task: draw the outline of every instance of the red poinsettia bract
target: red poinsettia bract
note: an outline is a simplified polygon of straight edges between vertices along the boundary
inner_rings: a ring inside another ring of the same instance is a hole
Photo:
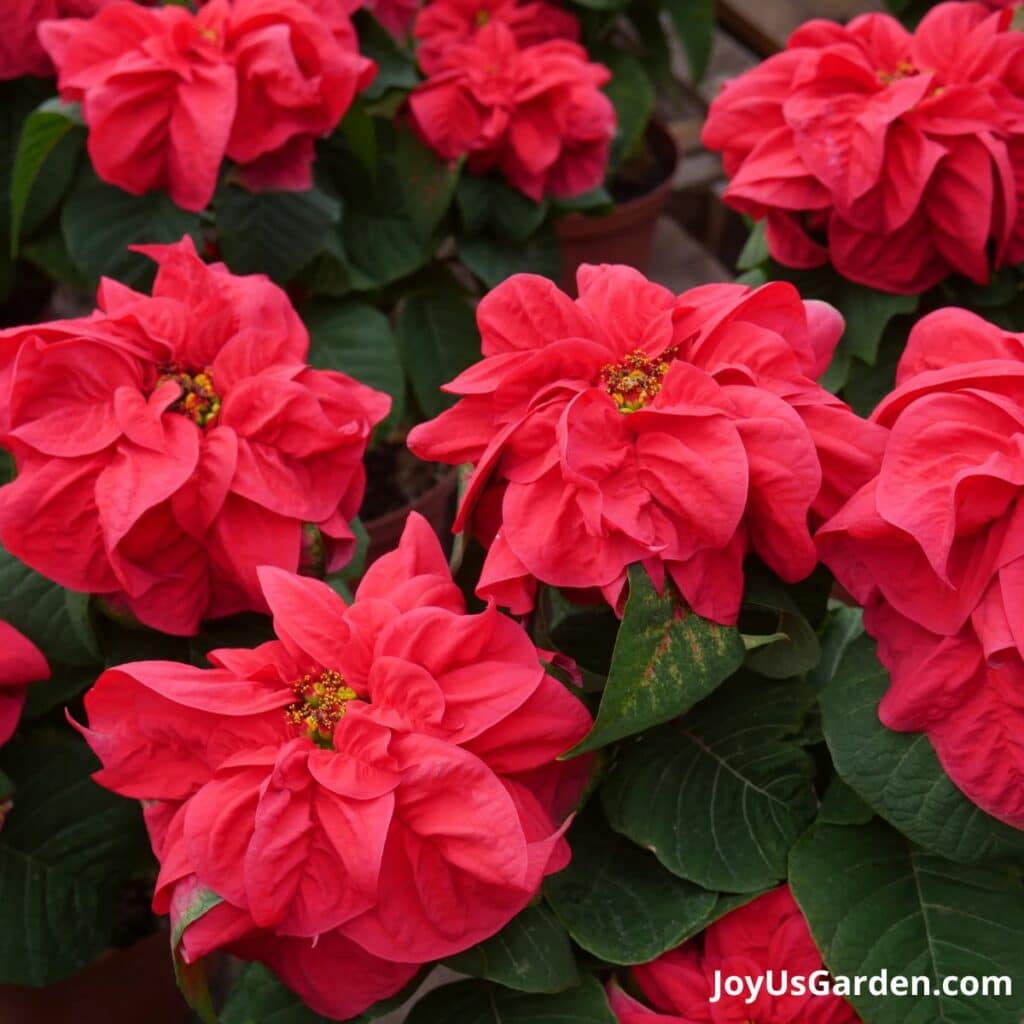
[[[496,20],[485,25],[471,40],[447,46],[438,70],[412,92],[408,103],[413,126],[419,135],[446,161],[468,156],[468,167],[474,174],[497,168],[519,190],[537,202],[545,196],[571,197],[593,189],[602,183],[616,123],[613,105],[599,87],[611,78],[607,67],[588,61],[585,49],[568,40],[554,40],[520,48],[508,23]]]
[[[12,79],[25,75],[44,77],[53,74],[53,65],[38,38],[38,27],[41,22],[55,19],[89,17],[114,0],[13,0],[0,5],[0,80]]]
[[[543,877],[568,863],[563,821],[579,796],[587,765],[554,760],[587,732],[591,719],[581,702],[542,668],[539,652],[521,626],[493,609],[469,616],[431,527],[414,513],[397,550],[373,563],[348,607],[326,584],[273,569],[260,570],[278,639],[251,650],[215,650],[207,671],[165,661],[130,664],[106,671],[86,697],[87,739],[103,764],[96,781],[121,794],[147,801],[147,820],[161,868],[154,906],[180,920],[203,892],[222,900],[183,930],[182,953],[190,962],[221,946],[245,958],[264,961],[317,1012],[346,1019],[402,987],[422,963],[458,952],[494,934],[533,898]]]
[[[984,284],[993,266],[1024,261],[1024,219],[1020,212],[1024,189],[1024,33],[1010,30],[1011,11],[991,13],[980,4],[949,2],[930,10],[912,36],[891,16],[870,13],[844,26],[816,19],[795,31],[786,50],[730,83],[712,105],[703,135],[705,145],[722,152],[730,182],[724,200],[739,210],[765,222],[772,257],[790,267],[814,267],[830,261],[842,275],[868,286],[896,293],[918,293],[955,272]]]
[[[520,48],[555,39],[578,41],[580,34],[579,20],[572,13],[545,0],[432,0],[418,13],[414,27],[414,36],[418,42],[417,59],[425,74],[433,74],[443,68],[448,50],[451,46],[471,41],[480,29],[493,21],[506,23]]]
[[[61,97],[80,102],[89,131],[88,148],[93,167],[102,179],[136,195],[162,188],[184,209],[201,210],[210,203],[225,154],[239,164],[243,180],[254,187],[301,189],[310,187],[314,140],[334,129],[360,89],[367,87],[375,72],[375,63],[359,55],[356,36],[341,0],[211,0],[196,15],[179,6],[145,8],[129,2],[112,3],[90,20],[66,19],[42,24],[39,35],[58,69]]]
[[[175,245],[142,248],[160,265],[151,297],[106,279],[98,291],[100,310],[85,318],[0,331],[0,440],[16,456],[17,479],[0,490],[0,539],[12,555],[69,589],[104,595],[152,627],[175,634],[195,633],[201,619],[265,607],[255,573],[259,564],[298,569],[305,524],[315,524],[326,542],[328,567],[338,568],[350,557],[354,539],[348,524],[362,500],[365,478],[362,460],[373,426],[388,413],[390,399],[342,374],[307,368],[308,335],[283,291],[261,276],[234,276],[221,265],[205,266],[188,238]]]
[[[968,797],[989,813],[1017,827],[1024,827],[1024,397],[1024,334],[1010,334],[965,311],[944,308],[916,324],[899,365],[896,390],[881,403],[871,418],[891,431],[874,475],[816,535],[822,559],[865,609],[865,627],[878,641],[879,657],[891,674],[891,685],[879,708],[882,721],[892,729],[927,733],[946,772]]]
[[[811,992],[778,994],[768,993],[767,974],[772,971],[772,990],[780,990],[784,974],[807,981],[824,967],[803,916],[788,887],[782,885],[723,917],[709,927],[702,938],[667,953],[652,962],[632,968],[631,974],[653,1010],[614,985],[609,988],[609,1000],[620,1024],[782,1024],[856,1024],[860,1020],[849,1005],[837,995]],[[749,990],[736,997],[725,994],[722,983],[727,976],[762,980],[753,1002],[748,1002]]]
[[[720,622],[735,622],[743,589],[742,561],[752,550],[786,581],[804,578],[817,562],[807,516],[826,517],[871,473],[883,433],[816,384],[844,327],[838,312],[823,303],[803,302],[791,284],[775,283],[756,290],[733,284],[707,285],[677,297],[628,267],[587,265],[578,272],[579,300],[573,301],[546,278],[517,274],[484,297],[477,310],[484,358],[445,388],[463,397],[453,408],[409,433],[409,447],[422,459],[476,465],[455,529],[470,523],[489,547],[478,590],[518,613],[532,608],[537,581],[568,589],[601,589],[609,603],[620,608],[628,565],[641,562],[659,587],[667,570],[697,613]]]
[[[50,672],[46,659],[34,644],[8,623],[0,621],[0,745],[6,742],[15,731],[25,700],[26,686],[31,683],[48,679]]]

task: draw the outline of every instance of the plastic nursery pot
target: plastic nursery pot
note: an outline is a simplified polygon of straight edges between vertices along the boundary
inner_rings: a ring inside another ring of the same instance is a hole
[[[405,500],[391,502],[392,507],[377,514],[366,515],[365,505],[363,523],[369,538],[366,560],[367,565],[397,546],[408,515],[414,511],[424,516],[441,540],[444,548],[448,551],[451,541],[450,529],[454,514],[454,500],[458,473],[457,468],[444,467],[437,476],[436,468],[416,461],[404,447],[387,446],[383,450],[371,451],[367,456],[368,479],[368,492],[382,483],[373,479],[375,472],[390,475],[389,483],[398,484],[395,489]],[[418,476],[402,471],[411,467],[432,473],[430,477]]]
[[[662,123],[652,119],[647,128],[646,149],[651,167],[649,176],[641,183],[613,180],[610,189],[617,201],[611,212],[604,215],[568,214],[554,222],[562,260],[562,288],[572,296],[576,295],[576,271],[582,263],[599,264],[603,263],[626,264],[646,273],[650,260],[655,226],[668,201],[679,158],[675,142]],[[619,199],[623,192],[630,194],[629,198]]]
[[[159,931],[124,949],[110,950],[79,974],[47,987],[0,986],[0,1021],[5,1024],[126,1024],[133,1021],[149,1024],[186,1024],[192,1018],[176,985],[166,933]]]

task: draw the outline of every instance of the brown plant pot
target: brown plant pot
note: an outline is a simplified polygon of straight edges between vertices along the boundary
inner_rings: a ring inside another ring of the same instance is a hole
[[[125,949],[110,950],[79,974],[47,987],[0,986],[0,1023],[7,1024],[79,1024],[186,1024],[190,1019],[189,1011],[176,985],[166,933],[158,932]]]
[[[364,526],[369,537],[369,544],[366,561],[367,565],[397,546],[409,514],[414,511],[424,516],[440,539],[443,547],[447,550],[451,542],[450,528],[453,518],[453,499],[457,484],[458,472],[455,467],[444,473],[436,483],[411,502],[395,510],[365,521]]]
[[[655,226],[668,201],[679,158],[676,144],[663,124],[652,120],[647,127],[646,144],[661,172],[646,193],[616,204],[610,213],[603,215],[570,214],[556,220],[555,227],[562,259],[562,288],[572,296],[576,296],[576,271],[581,264],[625,264],[646,273],[649,267]]]

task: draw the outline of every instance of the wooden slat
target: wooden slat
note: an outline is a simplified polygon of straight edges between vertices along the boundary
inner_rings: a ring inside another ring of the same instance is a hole
[[[859,14],[882,9],[882,5],[874,0],[718,0],[718,19],[722,26],[758,53],[767,56],[784,48],[786,41],[793,30],[806,21],[817,18],[845,21]]]

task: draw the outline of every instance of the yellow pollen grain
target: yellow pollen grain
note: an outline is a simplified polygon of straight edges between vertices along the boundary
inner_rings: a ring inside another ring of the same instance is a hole
[[[600,372],[600,384],[611,397],[622,414],[631,413],[643,408],[660,392],[665,377],[676,354],[676,349],[667,350],[656,360],[649,357],[640,349],[636,349],[618,363],[605,365]]]
[[[290,723],[299,727],[318,746],[331,748],[334,728],[345,713],[348,703],[357,698],[356,692],[346,685],[341,674],[333,670],[324,670],[318,674],[308,673],[293,683],[292,689],[297,701],[285,708],[285,717]]]

